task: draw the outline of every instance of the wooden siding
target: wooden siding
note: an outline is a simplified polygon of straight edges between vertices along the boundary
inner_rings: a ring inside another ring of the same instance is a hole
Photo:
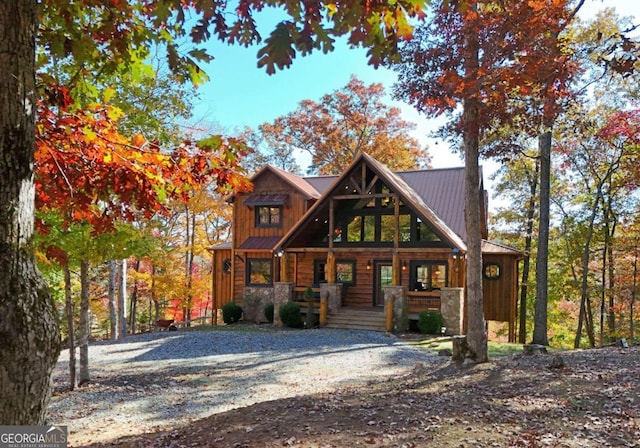
[[[271,172],[266,172],[256,180],[253,193],[287,194],[288,198],[282,207],[281,223],[280,227],[257,227],[255,219],[256,207],[243,205],[243,201],[246,195],[242,194],[236,195],[234,202],[233,227],[234,247],[239,247],[248,237],[281,237],[302,218],[307,209],[307,201],[300,193],[295,191],[285,182]]]
[[[334,249],[335,259],[338,260],[356,261],[355,285],[347,285],[344,290],[345,294],[342,305],[348,307],[360,307],[365,308],[374,306],[374,295],[375,261],[392,262],[392,251],[376,249],[362,250],[346,250]],[[462,263],[453,259],[450,251],[435,250],[430,252],[422,251],[403,252],[399,253],[400,265],[405,262],[407,269],[401,270],[400,283],[409,289],[411,261],[445,261],[448,265],[448,287],[462,287],[461,278],[465,275],[459,273]],[[287,272],[288,277],[294,282],[295,287],[300,288],[313,285],[315,260],[327,260],[327,254],[326,250],[300,252],[290,255]],[[412,293],[413,312],[417,310],[420,304],[424,305],[425,309],[434,309],[436,300],[439,304],[440,295],[438,291]],[[367,269],[369,261],[371,268]]]
[[[213,251],[213,305],[219,309],[225,304],[232,301],[232,273],[230,272],[225,273],[223,267],[225,258],[231,260],[231,249],[221,249]]]
[[[492,254],[490,255],[484,255],[483,260],[484,266],[494,263],[500,265],[500,277],[496,279],[488,279],[483,276],[483,294],[484,312],[486,320],[492,320],[506,322],[515,322],[518,275],[517,261],[513,256],[505,255]]]
[[[246,206],[242,203],[248,194],[237,194],[234,199],[233,221],[232,225],[233,247],[238,249],[249,237],[283,237],[287,231],[299,221],[312,203],[304,197],[302,193],[294,189],[284,180],[270,171],[266,171],[254,180],[254,189],[250,194],[285,194],[289,196],[282,206],[281,223],[280,227],[256,227],[255,212],[255,206]],[[239,250],[235,249],[233,260],[233,300],[242,305],[246,279],[246,260],[255,258],[264,259],[272,259],[273,277],[274,282],[279,280],[279,260],[275,258],[272,250],[250,251]]]

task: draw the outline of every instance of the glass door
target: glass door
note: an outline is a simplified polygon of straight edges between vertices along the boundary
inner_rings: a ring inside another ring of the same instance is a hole
[[[384,287],[392,285],[393,278],[392,263],[388,261],[377,261],[374,263],[375,269],[375,277],[374,281],[375,285],[374,298],[374,306],[383,307],[384,305]]]

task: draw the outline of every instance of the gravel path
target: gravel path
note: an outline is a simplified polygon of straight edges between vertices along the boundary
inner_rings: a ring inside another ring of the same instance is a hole
[[[389,334],[362,331],[322,329],[302,331],[268,331],[246,332],[229,331],[152,333],[129,337],[123,341],[97,343],[90,346],[91,384],[73,391],[68,391],[68,351],[62,352],[54,374],[55,393],[49,408],[48,423],[68,426],[70,447],[97,441],[107,441],[118,437],[174,427],[213,414],[259,402],[317,393],[327,393],[343,388],[410,373],[418,362],[423,364],[441,362],[435,355],[408,345]]]

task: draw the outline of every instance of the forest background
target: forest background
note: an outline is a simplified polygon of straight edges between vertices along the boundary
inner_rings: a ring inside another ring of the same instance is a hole
[[[47,50],[41,52],[40,75],[51,101],[41,105],[37,155],[39,259],[61,313],[64,334],[72,339],[76,325],[91,327],[93,337],[121,337],[131,332],[144,331],[159,318],[188,321],[211,316],[213,301],[210,290],[211,262],[207,248],[229,239],[230,210],[223,198],[234,188],[247,188],[243,177],[219,177],[227,166],[248,176],[266,162],[301,173],[309,163],[313,172],[339,172],[340,166],[326,168],[321,162],[318,140],[304,147],[294,116],[310,116],[341,98],[350,111],[362,109],[365,101],[375,105],[368,117],[385,118],[383,129],[398,129],[394,156],[412,156],[393,168],[457,165],[449,149],[461,146],[442,121],[428,121],[405,104],[389,99],[397,75],[390,69],[372,72],[362,51],[344,48],[331,54],[299,59],[289,70],[272,77],[255,68],[255,49],[221,47],[210,50],[217,57],[205,71],[213,74],[213,83],[207,83],[204,73],[188,74],[202,85],[197,92],[175,81],[163,58],[144,59],[97,82],[89,69],[77,67],[67,59],[51,59]],[[637,44],[625,38],[635,23],[609,10],[575,23],[568,32],[568,46],[584,70],[573,84],[575,95],[554,129],[551,244],[549,250],[549,343],[561,347],[603,344],[622,336],[634,340],[638,313],[637,291],[639,234],[637,193],[638,79],[635,71],[614,65],[630,61],[637,64]],[[494,159],[492,184],[501,206],[493,208],[491,237],[535,255],[538,186],[537,141],[519,136],[516,129],[499,130],[511,134],[516,156]],[[526,265],[522,269],[519,331],[522,343],[531,336],[536,273]],[[213,172],[205,164],[207,142],[194,144],[212,131],[230,136],[226,141],[208,141],[209,147],[228,147]],[[70,132],[84,150],[82,158],[58,149],[66,145]],[[350,141],[350,150],[380,147],[380,141]],[[69,183],[82,185],[72,199],[62,192]],[[166,156],[166,147],[173,147],[181,157]],[[339,106],[330,119],[345,120]],[[225,71],[225,58],[233,59],[234,69]],[[98,203],[110,205],[99,210],[88,205]],[[131,194],[130,183],[137,185],[139,195]],[[91,161],[93,174],[87,175],[87,160]],[[88,147],[96,151],[96,158],[88,157]],[[82,315],[89,315],[90,322],[79,323]],[[63,165],[65,177],[54,176]],[[187,167],[175,164],[188,159]],[[89,113],[79,113],[79,104]]]

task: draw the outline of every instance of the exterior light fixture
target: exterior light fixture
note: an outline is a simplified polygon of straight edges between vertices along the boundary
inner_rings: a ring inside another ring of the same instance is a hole
[[[369,270],[371,269],[372,265],[370,260],[368,260],[366,265],[366,269]]]
[[[455,259],[459,258],[460,254],[460,250],[459,249],[454,247],[452,250],[452,255],[453,259]]]
[[[277,249],[276,248],[275,255],[279,258],[280,258],[284,255],[284,251],[281,247]]]
[[[403,271],[407,269],[407,265],[405,260],[402,261],[402,265],[401,267]]]

